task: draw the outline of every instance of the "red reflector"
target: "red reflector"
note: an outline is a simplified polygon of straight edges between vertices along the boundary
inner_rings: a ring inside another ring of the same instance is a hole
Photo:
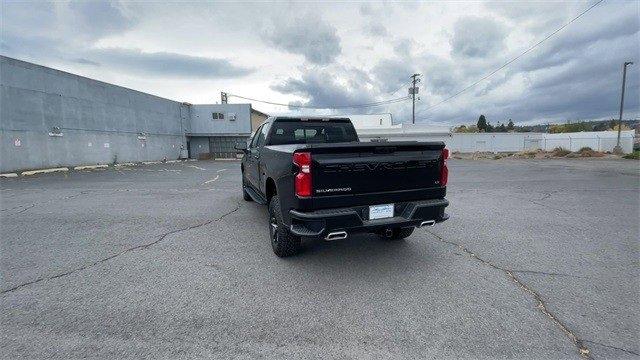
[[[302,197],[308,197],[312,195],[312,185],[311,162],[311,153],[307,152],[299,152],[293,154],[293,163],[298,166],[300,170],[295,176],[294,186],[296,195]]]
[[[449,149],[444,148],[442,151],[442,160],[440,176],[440,185],[442,186],[446,186],[448,181],[448,171],[447,160],[449,157]]]

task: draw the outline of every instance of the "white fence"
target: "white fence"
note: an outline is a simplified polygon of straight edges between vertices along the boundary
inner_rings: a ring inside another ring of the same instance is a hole
[[[589,147],[597,151],[612,151],[617,142],[617,132],[613,131],[552,134],[540,133],[449,133],[421,131],[414,129],[393,129],[389,131],[382,129],[357,129],[361,141],[381,140],[396,141],[408,140],[423,141],[444,141],[450,150],[462,152],[512,152],[541,149],[549,151],[559,147],[572,151],[577,151],[583,147]],[[621,147],[626,154],[632,152],[635,131],[622,131],[621,138]]]

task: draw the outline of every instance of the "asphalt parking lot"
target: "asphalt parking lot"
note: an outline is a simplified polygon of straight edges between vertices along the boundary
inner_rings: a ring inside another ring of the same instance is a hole
[[[9,359],[72,358],[162,359],[193,358],[430,358],[605,359],[638,358],[640,351],[639,162],[595,159],[539,160],[506,159],[495,161],[450,161],[449,221],[431,228],[418,230],[404,242],[392,243],[367,235],[354,236],[340,242],[306,241],[302,254],[282,260],[273,255],[268,241],[266,208],[241,200],[239,162],[188,162],[37,176],[1,180],[1,306],[0,357]]]

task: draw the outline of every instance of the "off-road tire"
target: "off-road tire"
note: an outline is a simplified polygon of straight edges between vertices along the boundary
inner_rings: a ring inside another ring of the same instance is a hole
[[[244,178],[244,172],[242,175],[242,187],[243,199],[246,201],[250,201],[254,200],[252,198],[246,190],[246,182]]]
[[[271,199],[269,205],[269,236],[273,251],[278,257],[287,257],[296,254],[299,250],[301,242],[301,238],[291,233],[289,229],[283,224],[280,205],[278,196],[274,195]],[[276,227],[274,230],[274,224],[275,223]]]

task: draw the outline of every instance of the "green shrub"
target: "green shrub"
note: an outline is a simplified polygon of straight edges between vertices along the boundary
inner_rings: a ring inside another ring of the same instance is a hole
[[[624,155],[623,158],[627,159],[640,160],[640,150],[635,150],[635,151],[629,154]]]
[[[577,152],[582,153],[588,152],[591,153],[594,151],[592,148],[588,147],[583,147]]]

